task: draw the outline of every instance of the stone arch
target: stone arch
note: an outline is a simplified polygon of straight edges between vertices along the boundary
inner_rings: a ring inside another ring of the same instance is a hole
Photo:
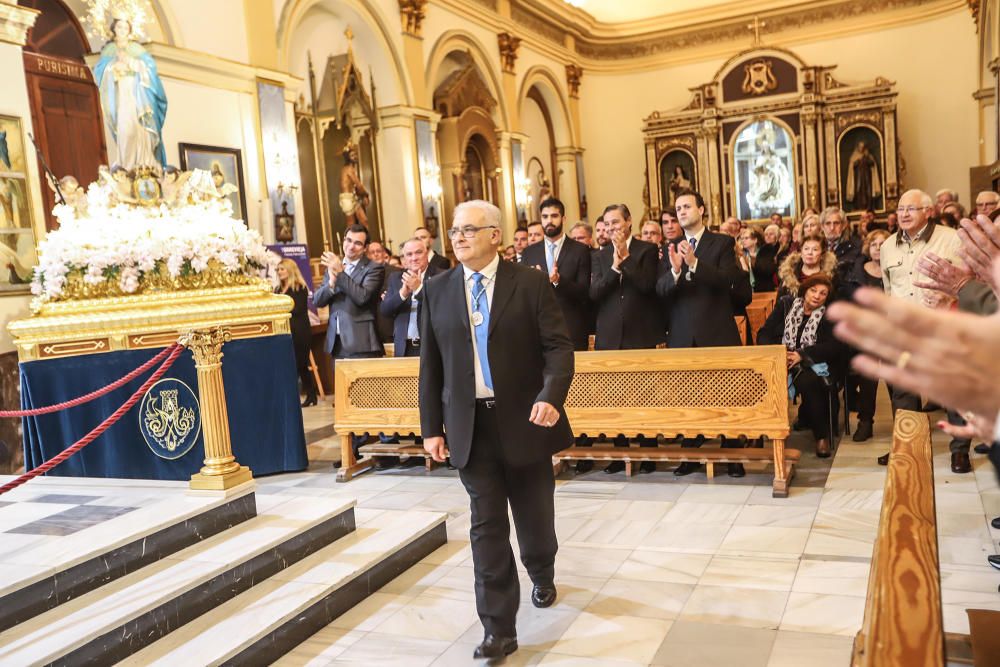
[[[365,54],[371,61],[373,75],[380,94],[379,106],[400,105],[411,106],[414,102],[412,84],[407,74],[404,60],[396,42],[399,30],[390,26],[371,0],[286,0],[279,18],[276,37],[278,50],[279,65],[286,71],[292,71],[294,53],[293,38],[297,31],[310,16],[312,10],[325,11],[334,17],[342,19],[355,32],[355,45],[364,44],[372,48],[365,48]],[[314,61],[314,66],[323,64]]]
[[[451,30],[442,34],[435,43],[427,60],[425,75],[428,88],[428,97],[433,98],[434,93],[447,75],[444,71],[445,63],[449,56],[456,52],[465,53],[469,55],[494,99],[498,102],[494,117],[499,131],[510,131],[510,121],[499,75],[495,67],[496,57],[490,58],[485,47],[473,36],[457,30]]]
[[[518,95],[518,110],[535,90],[536,94],[544,103],[544,109],[550,117],[553,140],[556,147],[563,147],[576,145],[576,129],[572,125],[567,102],[557,79],[549,69],[543,66],[537,65],[528,70],[523,78]]]

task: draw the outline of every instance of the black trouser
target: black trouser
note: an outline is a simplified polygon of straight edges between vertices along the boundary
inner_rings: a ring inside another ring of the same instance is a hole
[[[859,421],[873,421],[876,408],[877,393],[879,381],[864,377],[860,377],[858,384],[858,417]],[[886,389],[892,399],[892,388],[886,384]]]
[[[971,439],[952,438],[949,444],[951,453],[963,453],[968,454],[971,444]],[[951,410],[947,410],[947,419],[949,424],[960,426],[966,425],[966,420],[960,416],[958,412]]]
[[[411,357],[420,357],[420,343],[419,339],[415,341],[413,340],[407,340],[405,344],[405,350],[403,354],[396,356]]]
[[[922,408],[922,401],[920,395],[908,392],[896,387],[890,387],[890,393],[893,412],[900,409],[920,412]]]
[[[550,585],[554,578],[554,560],[558,548],[554,519],[554,480],[551,460],[547,457],[526,465],[513,464],[506,460],[499,438],[496,410],[477,402],[470,460],[458,473],[470,497],[471,515],[470,533],[474,567],[477,611],[486,633],[507,637],[516,636],[515,618],[520,599],[517,571],[509,539],[508,502],[513,517],[519,543],[521,560],[533,584]]]
[[[800,364],[800,368],[792,383],[803,399],[799,410],[801,419],[811,427],[815,440],[826,439],[832,442],[832,418],[831,403],[839,403],[828,387],[826,383],[809,368]]]

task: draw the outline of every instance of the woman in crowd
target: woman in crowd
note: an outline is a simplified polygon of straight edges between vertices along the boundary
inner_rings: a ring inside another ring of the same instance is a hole
[[[832,415],[839,411],[831,378],[838,377],[843,358],[843,346],[834,338],[831,325],[825,316],[826,305],[833,290],[833,283],[826,274],[819,272],[804,279],[799,286],[796,297],[787,296],[780,299],[758,334],[758,345],[781,344],[785,346],[790,383],[802,398],[798,421],[811,429],[816,440],[816,455],[820,458],[830,457],[833,432]]]
[[[779,234],[778,251],[776,254],[775,263],[778,268],[782,263],[793,250],[798,250],[798,244],[793,248],[792,237],[793,232],[792,228],[786,227],[780,227]]]
[[[508,245],[503,251],[503,259],[508,262],[516,262],[516,250],[513,245]]]
[[[317,405],[317,390],[309,365],[311,334],[311,327],[308,310],[309,290],[297,265],[293,260],[286,258],[281,260],[277,268],[277,273],[280,283],[276,291],[291,297],[294,303],[291,314],[290,325],[297,369],[306,397],[301,406],[306,407]]]
[[[810,214],[805,216],[802,221],[802,230],[801,234],[803,239],[808,236],[816,235],[822,237],[822,233],[819,216],[814,214]]]
[[[889,231],[877,229],[867,234],[862,249],[862,254],[849,272],[844,278],[841,293],[842,298],[850,299],[858,288],[865,286],[883,289],[882,273],[880,263],[880,247],[889,236]],[[853,436],[854,442],[862,442],[870,439],[873,434],[873,427],[878,381],[861,376],[857,382],[858,390],[857,402],[858,414],[858,425]]]
[[[780,283],[779,296],[797,294],[800,284],[805,278],[820,273],[824,273],[833,281],[836,264],[836,258],[833,253],[824,250],[825,242],[820,235],[804,236],[801,246],[801,251],[790,253],[780,267],[778,273]]]
[[[750,226],[743,230],[740,235],[740,251],[739,255],[742,269],[750,274],[750,282],[754,292],[761,292],[774,291],[776,286],[776,267],[774,261],[776,246],[768,246],[765,242],[765,238],[758,228]]]

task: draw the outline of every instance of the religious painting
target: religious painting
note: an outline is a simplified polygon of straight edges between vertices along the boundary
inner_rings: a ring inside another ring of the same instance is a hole
[[[288,202],[282,201],[282,212],[275,215],[275,238],[278,243],[292,243],[294,240],[294,217],[288,210]]]
[[[697,177],[694,157],[688,151],[676,149],[668,152],[663,156],[659,164],[660,176],[660,188],[661,196],[664,206],[674,206],[678,193],[686,189],[697,189]]]
[[[29,290],[34,267],[37,263],[36,246],[33,225],[24,138],[19,117],[0,116],[0,294],[23,293]]]
[[[777,122],[765,119],[753,122],[744,127],[735,138],[732,151],[736,216],[744,220],[763,220],[777,212],[786,218],[796,215],[796,192],[793,136],[785,127]]]
[[[226,184],[232,184],[237,190],[227,195],[233,210],[233,218],[246,221],[246,201],[241,154],[240,149],[181,143],[179,147],[181,169],[186,170],[200,169],[210,173],[216,186],[221,187]]]
[[[845,212],[861,212],[871,209],[879,212],[884,211],[882,142],[880,134],[870,126],[860,125],[850,129],[840,137],[838,151],[840,178],[841,206]]]

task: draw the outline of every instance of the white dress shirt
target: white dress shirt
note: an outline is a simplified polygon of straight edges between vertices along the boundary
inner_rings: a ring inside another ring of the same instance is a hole
[[[472,275],[476,272],[463,265],[465,284],[465,291],[470,330],[473,349],[473,355],[475,376],[476,398],[494,398],[494,392],[486,386],[479,357],[474,331],[475,327],[472,323],[473,306],[471,293],[474,282]],[[491,312],[496,276],[500,260],[498,254],[490,263],[479,272],[483,275],[482,284],[486,290],[487,307]]]
[[[349,278],[360,259],[351,261],[345,258],[343,261],[343,271]],[[340,315],[339,311],[335,313],[336,327],[336,336],[340,335]],[[335,284],[330,284],[331,289],[335,288]]]

